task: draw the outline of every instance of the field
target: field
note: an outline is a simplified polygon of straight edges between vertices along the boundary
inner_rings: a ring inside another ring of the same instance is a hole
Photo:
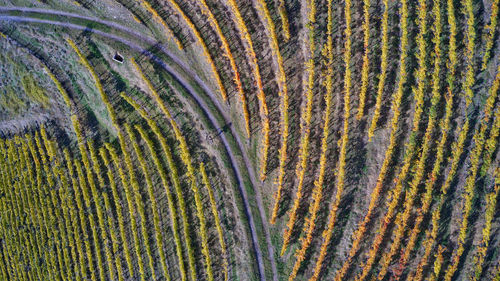
[[[499,0],[394,0],[248,0],[0,0],[0,233],[0,280],[262,280],[413,280],[500,280],[500,105],[500,53]]]

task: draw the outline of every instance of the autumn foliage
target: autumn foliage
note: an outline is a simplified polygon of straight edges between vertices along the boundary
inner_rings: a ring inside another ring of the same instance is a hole
[[[281,255],[283,255],[288,245],[291,234],[295,225],[296,218],[303,192],[302,190],[306,171],[309,151],[310,125],[312,115],[314,84],[315,71],[314,70],[315,63],[314,65],[315,38],[314,25],[316,18],[316,5],[315,0],[311,0],[308,4],[309,13],[308,16],[308,27],[309,31],[308,36],[308,51],[310,56],[305,64],[306,66],[307,82],[303,84],[303,91],[305,102],[301,107],[301,118],[300,129],[301,133],[298,159],[295,171],[297,184],[297,192],[296,190],[293,206],[289,213],[289,217],[286,228],[283,235],[283,242],[281,251]]]

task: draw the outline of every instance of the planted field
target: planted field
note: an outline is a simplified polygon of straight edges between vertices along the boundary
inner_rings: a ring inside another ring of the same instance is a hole
[[[389,1],[353,0],[222,0],[144,0],[76,1],[0,0],[0,280],[395,280],[499,280],[500,238],[499,184],[500,86],[499,1],[407,0]]]

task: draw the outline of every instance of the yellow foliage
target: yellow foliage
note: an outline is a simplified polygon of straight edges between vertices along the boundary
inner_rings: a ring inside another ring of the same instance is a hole
[[[114,203],[117,215],[121,241],[119,242],[123,244],[124,254],[129,272],[130,277],[133,277],[134,273],[129,268],[134,268],[132,262],[129,246],[129,242],[127,237],[127,233],[125,227],[125,220],[123,216],[123,210],[117,187],[114,176],[110,166],[111,162],[108,157],[106,148],[104,146],[99,149],[99,153],[104,162],[107,167],[107,175],[111,189]],[[113,244],[113,249],[115,254],[119,246],[115,233],[115,236]],[[112,218],[108,218],[108,224],[114,224]],[[117,263],[117,269],[121,272],[121,265],[120,266],[119,267]],[[114,226],[111,231],[111,235],[113,238]],[[110,210],[110,206],[106,206],[106,210]],[[117,259],[120,264],[120,258],[118,255]],[[123,273],[118,275],[120,276],[124,274]],[[112,164],[118,164],[117,162]]]
[[[351,88],[352,84],[350,67],[351,61],[352,27],[351,0],[346,0],[344,12],[345,14],[346,26],[345,33],[346,39],[344,55],[345,70],[344,83],[344,112],[343,131],[341,139],[341,143],[337,177],[337,189],[334,201],[330,208],[328,224],[322,235],[323,239],[319,256],[316,262],[313,275],[310,280],[317,280],[322,267],[323,262],[326,256],[327,250],[334,232],[337,211],[340,205],[341,198],[344,188],[346,157],[347,148],[349,137],[350,100]]]
[[[370,0],[363,0],[364,5],[363,6],[363,11],[364,17],[363,28],[364,38],[363,36],[364,49],[363,62],[361,74],[361,87],[360,91],[359,100],[358,111],[356,117],[359,121],[363,117],[365,104],[366,100],[366,95],[368,86],[369,64],[369,54],[370,24],[370,17],[369,13],[370,5]]]
[[[280,51],[274,23],[272,20],[270,13],[264,0],[257,0],[257,11],[267,24],[264,24],[267,30],[268,35],[271,40],[271,51],[276,60],[277,68],[276,74],[278,87],[279,87],[279,96],[281,97],[280,104],[280,122],[282,138],[282,146],[280,149],[280,165],[278,179],[278,187],[280,194],[282,188],[284,173],[284,167],[286,160],[286,153],[288,137],[288,94],[285,71],[284,72],[283,60]],[[266,159],[263,159],[261,163],[261,180],[264,180],[266,176]],[[265,131],[264,137],[268,136],[269,132],[267,126],[269,126],[268,122],[264,125]],[[280,3],[280,14],[286,9]],[[273,212],[271,222],[275,221],[276,213]],[[265,142],[266,147],[269,146],[269,141],[268,138]],[[267,158],[267,147],[264,154]],[[280,196],[275,200],[279,203]],[[289,29],[287,25],[285,29]],[[265,111],[267,113],[267,105]]]
[[[482,70],[485,70],[489,59],[490,59],[491,53],[491,49],[493,46],[495,34],[496,26],[497,28],[498,18],[499,4],[499,0],[496,0],[492,2],[490,18],[490,23],[484,28],[488,30],[488,31],[486,44],[482,62]]]
[[[30,101],[35,101],[45,108],[49,105],[50,99],[45,92],[45,91],[38,83],[35,79],[32,74],[29,73],[24,75],[21,79],[21,83],[26,94]]]
[[[219,24],[211,11],[207,5],[205,0],[198,0],[198,2],[202,8],[202,13],[208,17],[209,22],[212,27],[216,32],[221,41],[222,45],[222,51],[224,52],[224,56],[228,58],[233,72],[233,80],[235,83],[240,97],[241,107],[244,118],[245,125],[245,129],[247,133],[247,137],[250,138],[250,128],[249,124],[250,120],[247,103],[246,97],[243,91],[243,87],[241,81],[239,72],[234,58],[230,49],[229,44],[219,25]]]
[[[384,12],[382,22],[382,43],[381,66],[380,75],[378,84],[376,102],[374,112],[368,133],[369,141],[371,140],[374,134],[380,115],[381,108],[382,104],[382,98],[384,90],[386,78],[387,78],[388,56],[388,15],[389,11],[388,0],[383,0],[384,8]]]
[[[207,175],[204,164],[200,162],[200,171],[202,175],[202,179],[205,186],[208,192],[209,196],[212,214],[213,214],[220,244],[223,256],[224,280],[228,280],[228,263],[227,258],[226,245],[224,240],[223,233],[219,216],[217,209],[217,205],[215,199],[210,181]]]
[[[465,35],[466,41],[466,55],[467,59],[466,63],[467,67],[465,78],[464,86],[466,105],[469,106],[472,101],[474,94],[472,88],[475,83],[475,62],[474,64],[476,34],[475,29],[475,20],[473,4],[473,0],[465,0],[464,3],[467,22],[467,27]]]
[[[490,239],[490,235],[493,218],[494,218],[495,210],[500,189],[500,168],[497,168],[495,172],[496,176],[495,179],[494,190],[485,196],[486,201],[485,218],[485,223],[482,230],[482,237],[481,241],[474,258],[474,271],[471,277],[470,275],[470,280],[479,280],[481,276],[483,268],[483,264],[486,257],[486,253],[488,249]]]
[[[393,152],[396,145],[396,138],[397,130],[400,114],[400,108],[404,86],[407,78],[406,62],[408,49],[408,4],[406,0],[403,0],[401,8],[401,27],[402,31],[401,46],[399,82],[398,83],[396,92],[394,96],[392,105],[393,115],[391,122],[391,133],[388,147],[386,150],[384,159],[375,188],[372,192],[368,210],[363,220],[355,232],[353,244],[349,253],[348,259],[344,263],[341,269],[338,270],[334,280],[342,280],[350,266],[352,258],[355,256],[359,249],[361,240],[367,229],[367,225],[371,221],[371,217],[376,206],[389,165],[391,161]],[[362,267],[363,271],[356,278],[363,280],[368,275],[375,258],[374,253],[376,253],[382,240],[382,235],[378,235],[375,239],[374,245],[371,249],[369,258],[366,264]],[[390,205],[385,218],[381,220],[381,227],[384,232],[387,225],[386,221],[392,219],[394,212],[396,198]],[[391,194],[399,196],[403,184],[399,184]],[[406,173],[411,161],[407,161],[399,174]],[[382,62],[385,60],[382,57]]]
[[[263,91],[263,87],[259,67],[254,49],[252,40],[245,23],[241,15],[235,0],[228,0],[227,3],[228,4],[232,15],[236,24],[240,37],[244,44],[245,52],[249,57],[248,60],[252,70],[253,76],[256,82],[257,90],[257,97],[259,101],[259,112],[261,120],[262,132],[262,138],[260,148],[260,180],[265,180],[267,169],[267,162],[269,143],[269,134],[270,132],[268,111],[265,94]]]
[[[206,233],[206,226],[202,203],[195,175],[195,169],[193,168],[192,161],[188,146],[185,139],[172,116],[159,95],[134,60],[132,60],[133,63],[145,82],[146,82],[153,97],[153,98],[172,127],[176,139],[179,143],[181,159],[187,168],[187,174],[190,181],[190,185],[195,197],[195,203],[197,210],[197,216],[200,223],[200,233],[202,240],[202,251],[205,257],[205,260],[208,277],[210,280],[213,279],[213,275],[208,247],[208,237]],[[192,278],[196,275],[192,273]]]
[[[203,53],[207,60],[211,68],[218,86],[221,95],[223,100],[226,101],[227,99],[227,95],[226,91],[212,57],[207,46],[204,41],[200,33],[194,24],[191,20],[183,11],[175,0],[168,0],[168,3],[173,7],[177,14],[179,14],[184,20],[199,42],[203,50]]]
[[[155,19],[164,27],[167,34],[167,38],[174,40],[174,41],[180,50],[182,50],[183,46],[179,39],[174,35],[171,29],[168,25],[158,13],[151,5],[147,0],[140,0],[140,3],[152,14],[154,19]],[[134,16],[133,18],[139,23],[142,23]]]
[[[132,196],[134,192],[131,192],[130,187],[131,181],[133,185],[134,184],[132,179],[129,180],[120,164],[120,160],[116,151],[109,143],[105,143],[105,146],[108,151],[115,166],[117,168],[125,195],[129,212],[129,217],[131,224],[132,233],[134,242],[135,252],[137,260],[139,267],[139,273],[141,280],[145,281],[145,271],[142,257],[141,252],[141,247],[139,239],[137,222],[135,214],[136,210],[133,200]],[[125,145],[123,145],[121,151],[125,156],[125,163],[128,172],[131,177],[134,173],[134,171],[130,169],[131,165],[131,160]],[[130,276],[134,276],[131,271]]]
[[[300,125],[301,135],[299,147],[298,161],[296,167],[297,189],[292,209],[289,212],[289,219],[283,235],[283,242],[281,251],[281,255],[284,255],[292,232],[295,224],[297,213],[302,196],[302,191],[305,173],[306,173],[309,150],[310,124],[312,115],[314,80],[315,75],[314,66],[315,38],[314,26],[313,25],[316,15],[315,0],[308,1],[309,8],[308,21],[309,19],[308,27],[309,31],[308,36],[309,41],[308,48],[309,59],[305,64],[305,72],[308,76],[307,83],[303,83],[303,92],[307,103],[301,105],[301,120]]]
[[[185,203],[176,167],[169,147],[158,126],[136,102],[123,93],[121,95],[146,121],[160,142],[163,152],[166,157],[170,171],[170,175],[176,192],[177,198],[181,212],[183,223],[184,238],[186,241],[188,256],[188,261],[191,267],[191,274],[195,271],[194,266],[194,260],[193,251],[189,234],[189,222],[187,218]],[[170,192],[167,176],[159,158],[156,153],[152,142],[144,131],[140,126],[136,125],[135,127],[147,144],[161,178],[167,196],[169,208],[176,245],[176,253],[178,257],[179,266],[181,273],[181,279],[186,280],[187,278],[182,253],[181,242],[178,233],[178,226],[176,218],[177,214],[172,196]]]
[[[282,24],[283,34],[284,37],[286,42],[290,39],[289,25],[287,11],[286,12],[285,0],[279,0],[279,5],[278,9],[280,16]]]
[[[305,258],[305,255],[312,241],[316,218],[317,218],[322,196],[326,165],[326,160],[327,153],[329,132],[330,114],[332,104],[333,88],[333,40],[332,36],[333,18],[332,1],[328,1],[328,19],[327,32],[328,36],[326,48],[327,52],[326,54],[329,68],[327,73],[326,82],[325,108],[323,118],[323,133],[321,145],[321,150],[318,177],[314,182],[314,187],[312,193],[313,203],[310,204],[308,212],[309,216],[305,221],[303,227],[304,233],[304,237],[302,237],[300,247],[295,251],[296,260],[289,278],[290,281],[295,278],[301,265]]]
[[[432,134],[437,121],[436,118],[439,100],[441,95],[440,90],[440,76],[441,70],[440,66],[442,61],[442,43],[441,34],[442,30],[441,7],[439,0],[434,0],[433,4],[434,26],[433,40],[435,44],[434,49],[434,70],[432,74],[432,90],[431,107],[429,111],[429,120],[424,138],[424,142],[422,151],[418,161],[416,174],[412,180],[410,188],[415,189],[424,177],[425,161],[429,153],[429,150],[432,143]],[[417,241],[418,234],[420,233],[420,225],[428,212],[432,199],[432,194],[435,180],[440,170],[441,164],[443,160],[443,152],[446,143],[452,109],[451,97],[447,97],[446,111],[442,128],[442,137],[437,149],[433,172],[429,175],[429,179],[425,185],[425,193],[422,202],[422,206],[419,211],[410,235],[409,241],[403,251],[399,265],[400,269],[396,275],[397,279],[405,268],[414,247]]]
[[[62,96],[67,106],[71,109],[71,101],[68,94],[64,89],[60,83],[51,71],[46,67],[44,67],[44,68],[46,72],[54,83]]]

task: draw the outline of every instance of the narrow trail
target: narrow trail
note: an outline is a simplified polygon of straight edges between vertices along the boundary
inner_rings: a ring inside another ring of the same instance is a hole
[[[124,44],[139,52],[144,54],[157,63],[180,83],[187,91],[200,107],[209,120],[213,127],[218,130],[229,124],[230,131],[237,144],[256,195],[256,200],[265,234],[268,253],[274,281],[278,281],[276,263],[274,257],[274,248],[272,244],[266,215],[262,199],[261,191],[257,183],[253,167],[243,147],[244,147],[239,135],[236,131],[227,112],[223,107],[217,97],[203,80],[180,59],[157,41],[149,37],[116,23],[91,17],[60,11],[44,9],[19,7],[0,7],[0,12],[6,13],[12,12],[35,13],[68,17],[86,20],[101,24],[126,33],[133,36],[138,40],[152,46],[157,45],[162,53],[166,55],[194,80],[205,92],[212,102],[216,107],[218,112],[224,119],[225,124],[221,125],[211,111],[209,106],[205,102],[196,92],[193,88],[173,67],[169,66],[166,62],[150,53],[142,47],[124,38],[109,32],[105,32],[76,24],[35,18],[30,17],[29,14],[12,16],[8,15],[0,15],[0,20],[34,23],[50,24],[78,30],[86,30],[101,36],[109,38]],[[256,228],[247,193],[243,184],[243,177],[233,152],[226,137],[226,132],[222,131],[219,135],[229,157],[238,182],[238,187],[242,197],[246,214],[248,218],[252,239],[254,249],[259,271],[260,280],[266,280],[264,265]]]

